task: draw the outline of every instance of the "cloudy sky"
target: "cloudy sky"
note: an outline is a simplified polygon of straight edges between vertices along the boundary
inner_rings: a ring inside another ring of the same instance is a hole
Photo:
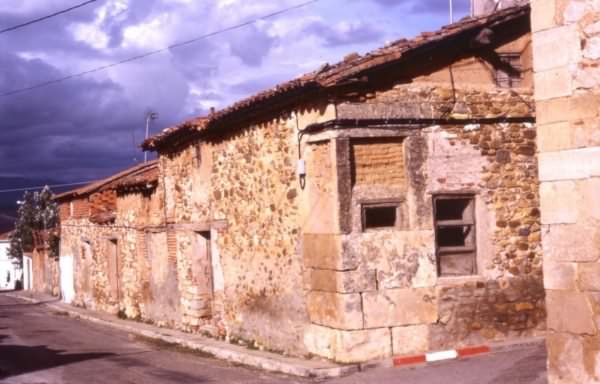
[[[192,116],[201,115],[211,107],[220,108],[248,95],[315,69],[325,62],[336,62],[352,51],[362,53],[399,38],[412,36],[422,31],[437,29],[448,22],[448,0],[321,0],[316,4],[234,31],[221,34],[178,49],[171,49],[154,56],[35,90],[0,98],[0,176],[52,179],[67,182],[103,177],[144,158],[137,146],[144,137],[144,114],[151,109],[161,115],[150,129],[154,132]],[[303,2],[303,0],[99,0],[92,4],[63,15],[12,32],[0,34],[0,94],[30,86],[111,63],[238,24]],[[0,30],[78,4],[84,0],[0,0]],[[458,19],[468,12],[468,0],[454,0]]]

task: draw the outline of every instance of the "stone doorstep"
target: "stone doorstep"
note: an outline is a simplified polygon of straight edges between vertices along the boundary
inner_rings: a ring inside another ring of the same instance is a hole
[[[189,334],[173,330],[116,318],[108,314],[99,313],[62,303],[56,303],[57,299],[29,293],[3,293],[7,296],[37,304],[41,304],[54,311],[65,312],[71,317],[114,328],[133,334],[178,345],[212,355],[214,358],[265,370],[295,376],[322,379],[334,378],[348,375],[359,372],[361,366],[357,364],[341,365],[328,361],[318,361],[287,357],[272,353],[252,350],[214,339],[210,339],[199,335]],[[41,297],[38,300],[34,296]]]

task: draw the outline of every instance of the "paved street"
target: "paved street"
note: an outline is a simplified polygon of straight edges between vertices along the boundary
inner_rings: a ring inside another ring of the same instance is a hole
[[[314,383],[308,380],[267,373],[244,367],[236,366],[204,356],[176,351],[171,348],[143,341],[122,332],[67,317],[42,306],[23,302],[0,294],[0,382],[13,384],[106,383]],[[545,383],[545,351],[540,346],[524,349],[411,369],[374,369],[351,376],[330,381],[331,384],[378,383],[453,384],[510,384],[515,383],[540,384]]]

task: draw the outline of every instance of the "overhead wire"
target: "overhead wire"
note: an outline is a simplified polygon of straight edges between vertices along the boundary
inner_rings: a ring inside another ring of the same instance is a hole
[[[21,93],[58,83],[104,70],[161,53],[172,49],[176,49],[220,34],[243,28],[261,21],[273,18],[292,11],[306,7],[322,0],[310,0],[247,21],[183,41],[172,44],[166,47],[130,57],[113,63],[101,66],[85,71],[40,83],[31,86],[2,93],[0,93],[0,97],[4,97]],[[9,28],[5,31],[11,30],[40,21],[71,10],[81,7],[97,0],[91,0],[86,2],[62,11],[29,22],[22,25]],[[23,187],[0,190],[0,193],[16,192],[42,189],[46,186],[37,186],[35,187]],[[48,185],[53,188],[82,185],[94,182],[97,180],[93,180],[83,182]]]
[[[306,7],[322,0],[310,0],[253,19],[212,32],[179,42],[174,43],[166,47],[150,51],[137,55],[133,56],[108,64],[93,68],[88,70],[58,78],[43,82],[26,87],[0,93],[0,97],[5,97],[26,92],[69,80],[109,69],[121,65],[146,58],[164,52],[174,49],[180,48],[217,35],[246,27],[255,24],[260,21],[267,20],[298,9]]]
[[[40,22],[44,21],[49,19],[72,11],[81,8],[90,4],[99,1],[97,0],[89,0],[84,2],[62,10],[55,12],[51,14],[34,19],[23,23],[6,28],[0,30],[0,34],[8,33],[27,26]]]
[[[56,188],[74,186],[89,184],[99,180],[90,180],[88,181],[76,182],[72,183],[58,184],[53,184],[40,186],[24,187],[5,189],[0,190],[0,193],[18,192],[27,191],[31,191],[40,190],[46,187],[52,188]]]

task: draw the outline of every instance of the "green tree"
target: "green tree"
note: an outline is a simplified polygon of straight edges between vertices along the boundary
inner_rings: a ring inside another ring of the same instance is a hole
[[[58,206],[52,199],[53,194],[50,189],[46,186],[42,191],[33,193],[25,192],[17,212],[17,219],[15,223],[15,229],[10,239],[9,255],[17,260],[22,261],[23,251],[29,251],[33,249],[34,245],[34,232],[39,231],[50,231],[48,239],[50,246],[50,254],[53,256],[58,256],[58,236],[56,230],[59,223]]]

